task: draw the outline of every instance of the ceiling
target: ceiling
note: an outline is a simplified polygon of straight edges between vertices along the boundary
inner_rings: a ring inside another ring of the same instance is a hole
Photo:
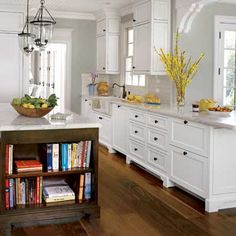
[[[106,8],[112,8],[119,9],[128,5],[138,0],[45,0],[45,6],[50,10],[62,12],[68,12],[89,13],[93,13],[99,10]],[[2,4],[10,6],[23,6],[26,4],[26,0],[0,0],[0,4]],[[31,12],[36,10],[39,6],[40,4],[40,0],[30,0],[30,4]]]

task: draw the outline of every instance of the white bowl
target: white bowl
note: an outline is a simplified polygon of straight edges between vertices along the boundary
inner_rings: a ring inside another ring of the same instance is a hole
[[[230,116],[230,115],[232,111],[231,112],[227,112],[213,111],[209,111],[208,109],[208,113],[212,115],[221,116]]]

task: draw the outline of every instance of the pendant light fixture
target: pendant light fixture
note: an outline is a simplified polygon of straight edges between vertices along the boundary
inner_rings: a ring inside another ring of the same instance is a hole
[[[38,48],[43,49],[45,48],[52,36],[52,33],[53,27],[56,23],[56,22],[44,5],[45,4],[45,0],[40,0],[40,3],[41,5],[34,18],[30,23],[32,26],[32,30],[36,37],[34,41],[35,44]]]
[[[27,12],[26,21],[22,31],[19,35],[18,33],[19,41],[19,45],[21,50],[27,55],[28,55],[33,52],[34,49],[33,44],[35,36],[34,34],[30,33],[30,29],[29,14],[29,0],[27,0]]]

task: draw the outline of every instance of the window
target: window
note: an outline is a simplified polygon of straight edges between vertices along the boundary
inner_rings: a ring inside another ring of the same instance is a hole
[[[236,106],[236,17],[234,23],[231,22],[232,18],[228,24],[224,19],[223,23],[219,22],[216,25],[217,29],[216,33],[217,37],[216,42],[216,70],[217,74],[215,80],[215,97],[217,101],[223,105],[233,107],[235,110]]]
[[[126,85],[141,86],[145,86],[145,75],[137,75],[133,73],[133,62],[134,44],[134,32],[133,28],[128,28],[127,31],[127,46],[125,62],[125,77]]]

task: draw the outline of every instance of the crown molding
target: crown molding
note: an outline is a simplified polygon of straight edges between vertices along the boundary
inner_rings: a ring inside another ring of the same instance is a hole
[[[125,5],[127,6],[123,7],[119,10],[120,12],[121,17],[128,15],[133,13],[133,4],[128,4],[130,5]]]
[[[92,13],[75,12],[68,12],[58,11],[54,11],[50,10],[51,15],[55,18],[61,18],[72,19],[89,20],[96,20],[95,15]]]

